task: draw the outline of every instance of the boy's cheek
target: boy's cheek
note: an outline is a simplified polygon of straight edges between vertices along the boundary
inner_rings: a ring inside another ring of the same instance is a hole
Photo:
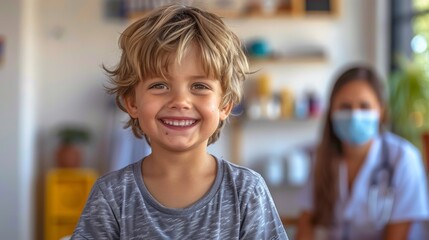
[[[211,112],[213,113],[222,109],[221,108],[220,106],[215,106],[217,105],[212,104],[210,108],[211,108]]]

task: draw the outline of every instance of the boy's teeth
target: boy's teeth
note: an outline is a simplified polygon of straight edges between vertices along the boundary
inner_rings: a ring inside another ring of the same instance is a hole
[[[164,120],[163,122],[168,125],[177,126],[189,126],[195,123],[195,120]]]

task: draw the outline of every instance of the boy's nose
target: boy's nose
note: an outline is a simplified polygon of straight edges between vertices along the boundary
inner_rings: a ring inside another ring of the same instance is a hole
[[[185,92],[187,91],[181,90],[171,91],[171,98],[168,104],[169,109],[170,108],[177,109],[189,109],[191,108],[190,97],[188,93]]]

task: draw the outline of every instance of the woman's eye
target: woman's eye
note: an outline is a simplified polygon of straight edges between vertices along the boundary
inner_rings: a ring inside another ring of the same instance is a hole
[[[351,110],[352,108],[351,104],[345,103],[341,103],[339,106],[340,109],[343,110]]]
[[[364,102],[365,103],[361,103],[360,106],[361,109],[370,109],[371,107],[372,106],[368,103]]]

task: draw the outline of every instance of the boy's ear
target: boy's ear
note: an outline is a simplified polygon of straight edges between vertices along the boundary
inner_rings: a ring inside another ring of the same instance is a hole
[[[233,103],[232,102],[228,102],[230,103],[224,104],[226,105],[222,107],[220,113],[220,120],[224,120],[228,117],[231,112],[233,107]]]
[[[133,118],[137,118],[138,116],[137,117],[138,110],[135,104],[135,101],[134,96],[133,96],[127,95],[129,96],[124,96],[123,99],[125,107],[129,115]]]

